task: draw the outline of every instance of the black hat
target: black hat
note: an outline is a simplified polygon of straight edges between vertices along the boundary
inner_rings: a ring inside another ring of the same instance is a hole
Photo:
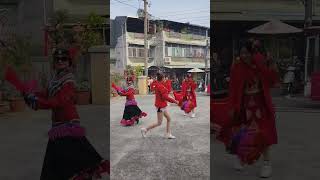
[[[70,56],[69,51],[65,49],[56,49],[53,54],[53,57],[65,58],[69,58]]]

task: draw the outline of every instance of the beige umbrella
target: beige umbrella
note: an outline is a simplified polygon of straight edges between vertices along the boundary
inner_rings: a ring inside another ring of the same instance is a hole
[[[303,30],[287,24],[282,22],[278,20],[273,20],[269,22],[254,28],[248,31],[248,33],[255,34],[286,34],[299,33],[303,31]]]
[[[278,20],[271,20],[271,21],[256,27],[248,31],[248,33],[254,34],[267,35],[274,35],[291,34],[303,32],[303,30],[287,24],[282,22]],[[279,45],[280,44],[276,43],[275,36],[271,36],[273,45],[277,50],[276,53],[276,57],[279,58]]]
[[[205,72],[205,71],[198,68],[195,68],[188,71],[190,73],[198,73]]]

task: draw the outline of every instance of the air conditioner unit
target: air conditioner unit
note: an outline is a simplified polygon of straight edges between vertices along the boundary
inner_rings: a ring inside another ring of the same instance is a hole
[[[164,61],[166,64],[170,64],[171,62],[171,57],[166,57],[165,56]]]

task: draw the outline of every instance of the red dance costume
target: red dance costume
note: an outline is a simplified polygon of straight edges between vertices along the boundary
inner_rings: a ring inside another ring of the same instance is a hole
[[[51,97],[48,98],[48,92],[47,90],[36,94],[38,98],[38,102],[37,107],[39,109],[52,109],[52,121],[55,122],[68,121],[72,120],[79,119],[79,116],[75,106],[76,88],[73,82],[68,82],[70,83],[65,83],[61,90],[56,93],[55,96]]]
[[[173,103],[177,102],[167,94],[169,94],[169,93],[167,89],[164,85],[164,84],[158,81],[157,81],[152,85],[154,85],[155,95],[155,107],[159,109],[167,107],[167,101]]]
[[[172,92],[172,81],[169,79],[165,81],[164,84],[170,94],[171,90]]]
[[[52,109],[52,128],[48,131],[49,139],[40,180],[55,179],[84,179],[90,177],[101,178],[101,174],[108,171],[108,161],[106,161],[96,152],[94,148],[89,142],[85,136],[85,129],[80,125],[79,116],[75,105],[76,95],[76,88],[73,74],[68,70],[66,70],[56,74],[54,78],[50,81],[48,89],[42,92],[36,94],[36,105],[33,109]]]
[[[121,125],[125,126],[129,126],[134,125],[135,121],[136,122],[138,123],[140,118],[147,116],[147,113],[141,111],[137,104],[137,103],[134,96],[135,92],[135,89],[131,86],[126,89],[120,89],[122,88],[115,86],[113,83],[112,86],[121,96],[126,96],[126,102],[122,120],[120,122]]]
[[[277,135],[275,121],[275,112],[272,103],[270,92],[270,88],[279,80],[276,72],[268,68],[264,63],[264,58],[260,53],[253,55],[253,66],[248,65],[241,61],[235,63],[232,68],[230,82],[228,103],[213,102],[212,116],[214,123],[214,129],[218,139],[224,143],[231,154],[236,154],[243,163],[247,164],[251,164],[255,162],[267,148],[273,144],[277,144]],[[226,109],[230,109],[232,113],[225,113]],[[232,114],[232,116],[227,116]]]
[[[193,78],[188,78],[188,79],[182,82],[182,92],[183,100],[179,103],[183,110],[187,113],[191,112],[193,109],[197,107],[196,96],[196,95],[195,91],[197,86],[195,82],[191,79]],[[188,102],[185,102],[186,101]]]
[[[155,80],[150,84],[150,90],[153,92],[155,92],[156,85],[158,82],[159,81]]]

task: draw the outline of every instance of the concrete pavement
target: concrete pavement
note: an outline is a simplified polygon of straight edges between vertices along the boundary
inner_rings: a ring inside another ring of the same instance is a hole
[[[123,98],[118,98],[111,100],[111,117],[110,121],[111,133],[111,179],[120,180],[187,180],[200,179],[204,180],[209,179],[210,149],[209,145],[210,141],[209,119],[210,115],[209,103],[210,97],[198,95],[198,100],[197,117],[193,119],[183,116],[183,112],[175,105],[169,106],[169,111],[172,118],[172,133],[178,138],[174,140],[169,140],[164,138],[166,121],[164,120],[162,126],[150,131],[147,138],[141,138],[140,128],[148,125],[156,121],[156,111],[154,105],[154,95],[137,96],[137,100],[141,109],[149,114],[147,117],[142,119],[141,124],[131,127],[121,127],[119,123],[122,117],[125,99]]]
[[[1,141],[0,150],[0,180],[35,180],[39,179],[47,142],[48,139],[47,132],[51,124],[51,120],[50,119],[51,115],[50,111],[39,111],[35,112],[27,109],[27,111],[19,113],[14,113],[0,114],[0,143]],[[105,158],[109,159],[109,150],[108,125],[107,123],[108,115],[106,106],[91,106],[79,106],[79,111],[82,125],[86,128],[88,139],[100,154]]]
[[[269,180],[285,180],[320,179],[320,175],[319,171],[320,167],[320,145],[318,142],[320,135],[319,136],[320,118],[320,103],[303,100],[298,98],[288,99],[278,97],[274,99],[274,103],[277,108],[277,124],[279,143],[272,148],[273,177]],[[211,179],[218,180],[255,180],[259,179],[258,175],[260,168],[261,162],[251,167],[248,167],[244,172],[237,172],[233,170],[233,158],[229,155],[225,153],[224,148],[221,144],[215,142],[211,144],[211,168],[212,172]]]

